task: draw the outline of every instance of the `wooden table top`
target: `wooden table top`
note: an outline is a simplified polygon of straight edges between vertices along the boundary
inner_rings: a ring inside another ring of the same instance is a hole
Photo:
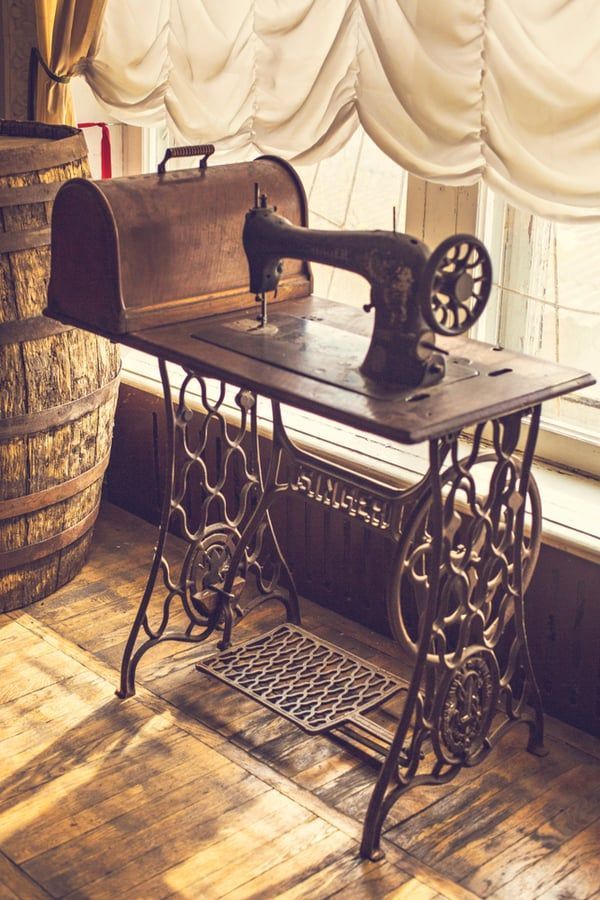
[[[222,329],[222,325],[253,316],[253,310],[157,327],[127,334],[119,338],[127,345],[196,371],[203,376],[219,378],[295,407],[400,443],[416,443],[538,404],[543,401],[595,383],[590,374],[463,337],[438,339],[439,346],[448,352],[446,378],[435,386],[388,391],[362,377],[358,370],[372,331],[372,318],[359,309],[313,297],[277,303],[271,321],[296,319],[309,323],[305,359],[297,342],[283,363],[258,358],[263,352],[259,343],[256,350],[239,339],[239,328]],[[310,333],[320,336],[312,323],[328,327],[323,330],[329,340],[315,342],[325,350],[320,360],[310,353]],[[219,345],[220,335],[231,334],[236,349]],[[269,341],[269,334],[258,340]]]

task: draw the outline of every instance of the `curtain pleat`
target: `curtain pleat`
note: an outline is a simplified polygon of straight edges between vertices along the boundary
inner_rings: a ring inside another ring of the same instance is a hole
[[[310,163],[339,150],[360,124],[389,156],[411,172],[429,180],[457,185],[484,180],[512,201],[537,213],[559,219],[600,217],[600,2],[594,0],[412,0],[130,0],[108,0],[96,56],[87,65],[86,76],[96,94],[120,120],[139,125],[166,122],[183,141],[215,143],[224,157],[248,158],[259,152],[278,154],[298,163]]]

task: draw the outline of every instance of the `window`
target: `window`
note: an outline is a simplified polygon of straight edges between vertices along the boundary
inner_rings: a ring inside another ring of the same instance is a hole
[[[297,167],[309,199],[310,225],[315,228],[390,229],[393,225],[423,238],[431,247],[454,230],[477,231],[493,257],[495,281],[488,308],[475,328],[474,337],[593,372],[600,379],[600,363],[594,347],[600,347],[600,255],[593,250],[600,245],[600,225],[557,225],[511,207],[486,189],[478,192],[476,188],[453,189],[425,183],[411,177],[379,150],[362,129],[358,131],[339,153],[312,166]],[[600,476],[600,389],[598,385],[546,404],[537,455],[568,467]],[[114,174],[154,171],[166,148],[172,143],[166,128],[138,128],[115,126]],[[368,301],[367,281],[345,271],[314,264],[315,294],[359,307]],[[77,79],[76,102],[87,118],[101,118],[101,110],[83,79]],[[172,160],[170,167],[187,166],[188,160]],[[94,139],[88,130],[87,138],[91,145]]]
[[[583,224],[571,225],[551,222],[514,208],[485,188],[480,201],[480,234],[491,253],[494,264],[494,288],[484,315],[477,327],[477,338],[529,354],[590,371],[600,381],[600,253],[600,224]],[[544,403],[542,425],[543,431],[538,451],[542,455],[568,466],[600,475],[600,386],[596,384],[587,389]]]
[[[455,189],[426,184],[408,175],[380,151],[365,134],[359,131],[339,154],[312,167],[298,168],[309,197],[311,227],[321,228],[392,228],[392,207],[396,208],[397,227],[422,237],[432,247],[453,231],[476,232],[486,245],[493,260],[494,286],[485,312],[473,331],[475,338],[591,372],[600,382],[600,253],[600,224],[556,224],[512,207],[489,190],[472,188]],[[600,476],[600,384],[544,404],[542,430],[537,449],[538,457],[570,469]],[[366,282],[351,273],[315,265],[315,294],[361,306],[369,296]]]
[[[399,232],[405,229],[408,174],[381,151],[363,130],[359,129],[345,146],[336,155],[311,166],[297,167],[308,197],[310,227],[321,229],[392,230],[394,221]],[[355,306],[362,306],[369,301],[369,287],[367,281],[352,272],[312,263],[316,295]]]

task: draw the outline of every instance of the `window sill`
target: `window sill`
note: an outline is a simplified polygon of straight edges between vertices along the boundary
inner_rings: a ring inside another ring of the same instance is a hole
[[[409,486],[425,473],[428,463],[428,445],[403,446],[362,433],[357,433],[349,428],[291,408],[284,408],[284,420],[290,436],[299,447],[325,460],[332,461],[393,486]],[[600,563],[600,523],[597,511],[600,507],[600,481],[535,461],[533,470],[542,498],[543,518],[542,543],[595,563]],[[122,379],[126,384],[162,397],[162,389],[156,361],[153,357],[123,347]],[[270,409],[264,404],[259,410],[259,428],[264,435],[270,435]],[[175,366],[172,383],[178,385]]]

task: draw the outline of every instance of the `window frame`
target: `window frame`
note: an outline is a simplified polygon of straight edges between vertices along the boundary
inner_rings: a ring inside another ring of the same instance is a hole
[[[543,407],[535,455],[537,460],[565,471],[575,472],[584,476],[600,479],[600,433],[595,439],[585,430],[545,417]],[[485,244],[493,258],[501,258],[503,239],[506,202],[492,194],[485,185],[480,185],[477,212],[474,231]],[[488,343],[494,343],[502,333],[502,307],[500,301],[490,302],[471,332],[473,338]],[[522,325],[525,320],[526,312],[524,303]]]
[[[428,182],[409,174],[407,179],[405,231],[418,237],[433,248],[449,234],[462,232],[478,234],[487,246],[492,246],[486,191],[478,185],[455,187]],[[559,429],[543,420],[536,448],[536,460],[542,464],[600,480],[600,441],[588,440],[575,429],[565,427]],[[159,147],[159,129],[123,126],[123,174],[154,171],[166,145],[164,137]],[[495,325],[490,323],[495,311],[485,314],[472,330],[472,336],[479,340],[487,340]],[[377,447],[372,455],[377,458],[381,449]],[[469,429],[464,435],[468,439]]]

